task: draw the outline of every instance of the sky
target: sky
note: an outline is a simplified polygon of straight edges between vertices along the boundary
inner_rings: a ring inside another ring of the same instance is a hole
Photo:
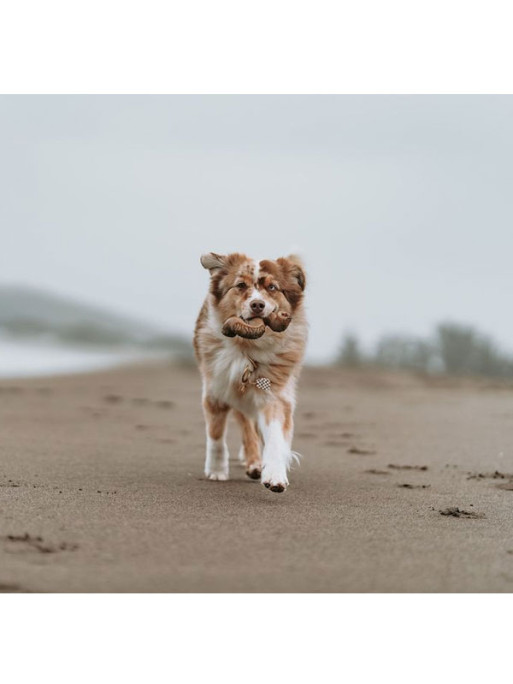
[[[209,281],[199,262],[200,253],[240,251],[256,258],[275,258],[293,252],[302,254],[308,274],[306,302],[310,324],[309,360],[322,362],[334,358],[345,332],[355,332],[369,348],[380,335],[392,332],[427,336],[442,319],[471,324],[492,335],[504,348],[513,352],[513,319],[509,297],[513,289],[513,96],[5,96],[0,96],[0,283],[31,285],[89,303],[98,304],[190,336]]]

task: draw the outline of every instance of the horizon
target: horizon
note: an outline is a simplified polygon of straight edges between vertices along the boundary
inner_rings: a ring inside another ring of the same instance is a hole
[[[455,328],[466,329],[473,333],[477,340],[485,340],[506,363],[509,359],[513,364],[513,350],[504,347],[487,331],[471,325],[464,321],[448,320],[440,320],[433,327],[427,336],[405,334],[394,330],[387,330],[381,335],[367,344],[363,343],[359,335],[349,330],[342,334],[338,348],[330,358],[319,360],[306,359],[307,365],[330,365],[342,362],[342,346],[351,338],[357,345],[362,365],[378,363],[377,356],[380,346],[385,342],[422,343],[435,344],[439,328],[445,325]],[[163,327],[156,327],[142,316],[136,317],[122,313],[111,307],[106,307],[47,289],[0,280],[0,293],[4,290],[13,290],[17,295],[21,292],[41,296],[57,303],[77,308],[77,320],[71,325],[75,325],[80,319],[82,309],[86,310],[89,316],[99,315],[98,325],[103,326],[109,316],[114,316],[118,323],[145,327],[147,334],[175,337],[189,344],[192,353],[192,333],[188,335]],[[19,340],[25,347],[32,339],[36,346],[40,344],[47,346],[50,339],[21,334],[17,337],[12,331],[7,334],[6,340]],[[91,347],[91,340],[84,341],[84,346],[80,347],[79,339],[71,343],[61,339],[60,341],[54,340],[54,343],[65,347],[69,345],[73,348],[93,351],[98,342]],[[2,330],[2,313],[0,305],[0,333]],[[23,312],[19,319],[26,320],[27,314]],[[148,348],[150,355],[155,350]],[[48,322],[48,313],[44,317]]]

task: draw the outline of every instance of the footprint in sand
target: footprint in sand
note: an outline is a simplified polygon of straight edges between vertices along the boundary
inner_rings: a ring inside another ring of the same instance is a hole
[[[477,512],[464,510],[457,507],[449,507],[445,509],[440,509],[439,512],[442,516],[446,516],[460,518],[478,519],[482,519],[486,518],[486,514]]]
[[[475,473],[469,472],[467,478],[468,480],[475,479],[513,479],[513,474],[509,473],[503,473],[497,470],[493,472],[479,472]]]
[[[155,402],[156,406],[163,409],[169,409],[174,407],[175,405],[173,401],[167,400],[159,400]]]
[[[404,470],[413,470],[426,471],[428,470],[428,466],[422,465],[424,466],[416,465],[407,465],[389,464],[387,467],[391,469]]]
[[[122,402],[123,401],[123,397],[119,395],[115,394],[108,394],[103,397],[104,401],[110,404],[118,404]]]
[[[29,591],[22,588],[19,584],[13,583],[8,583],[0,582],[0,593],[29,593]]]
[[[50,544],[45,542],[42,536],[36,536],[26,533],[22,535],[8,535],[2,538],[8,543],[8,549],[12,552],[17,550],[22,551],[33,551],[45,554],[56,553],[63,551],[73,551],[78,549],[78,545],[66,542],[62,542],[58,544]]]

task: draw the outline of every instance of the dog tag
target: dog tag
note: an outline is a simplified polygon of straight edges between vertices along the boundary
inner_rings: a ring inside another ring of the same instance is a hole
[[[257,388],[258,388],[264,391],[270,391],[271,389],[271,382],[268,378],[263,377],[257,378],[255,383]]]

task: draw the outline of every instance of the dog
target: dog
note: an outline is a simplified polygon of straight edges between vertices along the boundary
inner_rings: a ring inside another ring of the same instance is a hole
[[[210,288],[195,325],[194,348],[203,383],[202,401],[206,427],[206,447],[205,476],[211,480],[227,480],[229,476],[229,455],[226,442],[226,421],[231,409],[241,429],[243,442],[238,456],[245,465],[247,475],[253,479],[261,479],[262,485],[274,492],[283,492],[288,486],[288,468],[296,454],[292,451],[293,417],[296,400],[296,387],[303,359],[307,338],[307,326],[303,298],[306,282],[304,267],[300,259],[294,255],[274,260],[255,261],[240,253],[224,255],[209,253],[200,257],[201,265],[210,272]],[[234,328],[227,323],[236,321]]]

